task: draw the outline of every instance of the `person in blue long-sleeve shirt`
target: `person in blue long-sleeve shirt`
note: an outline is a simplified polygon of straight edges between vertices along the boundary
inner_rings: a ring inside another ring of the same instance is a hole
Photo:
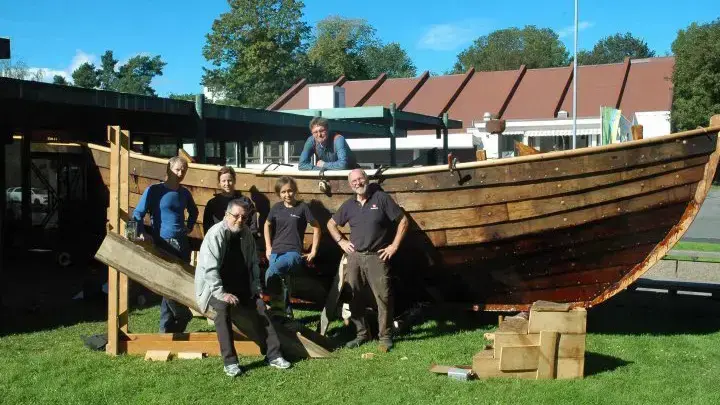
[[[337,134],[331,139],[329,136],[329,122],[325,119],[320,117],[316,117],[311,120],[309,127],[312,134],[305,143],[300,157],[299,170],[335,170],[352,169],[357,167],[356,159],[345,138],[341,135]],[[312,156],[316,156],[316,160],[315,164],[312,163]]]
[[[167,178],[165,182],[152,185],[145,189],[133,213],[133,218],[137,223],[138,240],[151,240],[154,245],[178,257],[186,262],[190,262],[190,250],[188,235],[196,223],[198,215],[198,209],[189,190],[180,185],[188,170],[188,163],[181,157],[176,156],[169,160],[167,168]],[[160,328],[160,333],[182,333],[192,317],[190,310],[185,306],[163,296],[161,305]],[[148,212],[151,217],[151,229],[149,233],[142,221]],[[188,213],[187,222],[185,218],[186,209]]]

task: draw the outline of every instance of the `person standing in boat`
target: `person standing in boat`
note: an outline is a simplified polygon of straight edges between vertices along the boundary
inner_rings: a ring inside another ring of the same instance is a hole
[[[350,304],[351,320],[356,327],[356,338],[345,345],[350,348],[355,348],[369,340],[368,330],[365,323],[365,303],[363,299],[366,284],[370,286],[378,308],[378,317],[380,349],[385,352],[393,347],[390,325],[393,318],[393,305],[390,281],[388,260],[395,255],[408,229],[408,219],[404,212],[390,196],[379,189],[378,185],[369,185],[366,173],[360,169],[355,169],[350,172],[348,179],[351,188],[355,192],[355,196],[344,202],[328,222],[327,226],[330,234],[348,256],[345,278],[350,286],[352,296]],[[346,240],[338,228],[346,223],[350,224],[350,240]],[[397,229],[393,238],[391,231],[397,222]]]
[[[240,192],[235,190],[236,178],[236,174],[233,168],[228,166],[223,166],[218,173],[218,185],[221,191],[213,196],[206,204],[203,219],[203,230],[205,235],[213,225],[223,220],[229,202],[234,199],[241,199],[248,205],[249,211],[245,221],[251,232],[255,236],[259,236],[258,218],[258,214],[254,204],[251,199],[245,196]]]
[[[260,345],[270,366],[281,369],[287,369],[292,365],[282,357],[279,338],[267,313],[265,304],[261,297],[260,275],[255,240],[249,229],[245,224],[250,208],[243,199],[234,199],[228,203],[223,220],[211,227],[204,237],[198,257],[198,262],[194,277],[196,300],[200,309],[205,313],[210,306],[217,312],[214,321],[223,360],[225,374],[234,378],[244,373],[238,362],[238,358],[233,342],[232,322],[234,318],[241,322],[249,320],[255,325],[250,330],[259,335],[250,337]]]
[[[188,236],[195,224],[198,216],[198,209],[189,190],[181,186],[188,169],[188,163],[182,157],[176,156],[169,159],[167,167],[167,177],[165,182],[152,185],[145,189],[133,213],[133,218],[137,224],[138,239],[151,241],[156,246],[178,257],[186,262],[190,261],[190,249]],[[182,333],[192,317],[190,310],[185,306],[163,296],[161,304],[160,325],[160,333]],[[149,233],[144,225],[143,220],[146,214],[150,214],[152,227]],[[189,214],[185,221],[185,210]]]
[[[297,200],[298,187],[296,182],[291,176],[281,176],[275,184],[275,191],[281,201],[277,203],[271,208],[264,226],[264,235],[266,246],[266,254],[269,264],[265,277],[268,290],[272,297],[274,302],[280,301],[279,296],[282,291],[282,304],[285,314],[292,319],[292,309],[290,305],[290,294],[288,286],[287,277],[291,274],[301,270],[303,257],[308,263],[312,262],[316,255],[320,239],[321,231],[318,223],[311,212],[307,203]],[[303,255],[303,243],[305,231],[308,223],[312,226],[313,230],[312,246],[308,254]]]
[[[309,127],[312,134],[306,141],[302,152],[300,156],[299,167],[300,170],[335,170],[352,169],[358,167],[356,159],[345,138],[339,134],[335,134],[331,140],[330,136],[328,120],[320,117],[316,117],[311,120]],[[312,156],[316,156],[316,160],[315,164],[312,163]]]

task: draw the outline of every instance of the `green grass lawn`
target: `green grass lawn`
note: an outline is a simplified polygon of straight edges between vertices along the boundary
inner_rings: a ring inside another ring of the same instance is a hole
[[[413,404],[417,403],[458,404],[720,404],[720,303],[706,298],[680,296],[673,298],[660,294],[637,292],[622,294],[589,311],[585,379],[568,381],[499,380],[461,382],[427,372],[431,364],[470,364],[472,355],[486,344],[482,334],[493,329],[494,314],[455,313],[443,319],[428,319],[397,340],[396,350],[386,354],[379,354],[372,343],[355,350],[339,349],[331,359],[299,361],[287,372],[262,366],[258,357],[241,360],[250,369],[245,376],[231,380],[222,373],[221,360],[217,357],[200,360],[175,360],[165,363],[146,362],[139,356],[110,357],[101,352],[93,352],[83,346],[79,336],[105,332],[102,303],[77,301],[22,309],[15,308],[4,318],[0,340],[0,403],[7,404],[261,404]],[[130,329],[138,333],[155,331],[159,312],[157,306],[132,311]],[[204,320],[195,319],[189,330],[209,330]],[[300,313],[301,318],[316,320],[316,312],[307,311]],[[360,359],[365,351],[378,353],[371,360]],[[341,325],[335,325],[334,332],[343,332]]]
[[[720,252],[720,244],[714,243],[701,242],[697,242],[679,241],[672,249],[679,250],[699,251],[708,252]]]

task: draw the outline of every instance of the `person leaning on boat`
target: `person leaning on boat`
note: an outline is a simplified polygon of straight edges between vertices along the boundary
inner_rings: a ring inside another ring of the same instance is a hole
[[[235,190],[236,178],[236,174],[233,168],[228,166],[224,166],[218,172],[218,185],[221,191],[213,196],[206,204],[203,217],[203,228],[204,234],[207,234],[211,226],[223,220],[229,202],[234,199],[240,199],[246,202],[249,207],[249,211],[245,221],[251,232],[255,236],[259,235],[258,216],[257,211],[254,204],[251,199],[245,196],[240,192]]]
[[[368,330],[365,323],[365,304],[363,299],[366,283],[370,286],[378,308],[378,316],[380,349],[384,351],[390,350],[393,346],[390,327],[393,316],[393,305],[390,281],[388,260],[396,253],[408,227],[408,219],[404,212],[391,197],[374,184],[368,184],[367,174],[362,169],[353,169],[348,176],[349,183],[356,195],[343,203],[336,213],[332,216],[327,225],[330,234],[348,256],[345,279],[350,286],[352,296],[350,304],[351,320],[356,327],[356,338],[345,345],[351,348],[357,347],[369,340]],[[337,227],[350,224],[350,240],[345,239]],[[391,233],[394,223],[398,223],[397,230],[393,238]]]
[[[256,337],[259,344],[264,345],[267,363],[274,368],[288,369],[292,365],[282,357],[279,338],[267,313],[265,304],[261,298],[260,272],[258,262],[255,240],[249,229],[244,223],[250,208],[244,200],[234,199],[228,203],[223,220],[211,227],[204,237],[199,253],[194,279],[197,304],[204,313],[211,306],[216,312],[215,325],[223,359],[225,373],[232,377],[242,374],[233,342],[232,320],[236,315],[238,319],[250,319],[258,327],[252,328],[261,335]]]
[[[188,169],[188,163],[181,157],[177,156],[169,159],[167,167],[167,177],[165,182],[152,185],[145,189],[133,213],[133,218],[137,223],[138,240],[151,240],[154,245],[178,257],[186,262],[190,261],[190,248],[188,238],[188,234],[195,225],[198,215],[198,209],[190,192],[179,184],[183,181]],[[160,333],[182,333],[192,317],[190,310],[185,306],[163,296],[161,304],[160,327]],[[149,233],[144,226],[143,219],[148,212],[151,217],[152,228]],[[186,209],[189,214],[185,222],[185,213]]]
[[[305,142],[300,158],[299,165],[299,170],[335,170],[352,169],[358,167],[356,159],[345,138],[339,134],[335,134],[331,140],[328,120],[320,117],[316,117],[311,120],[309,127],[312,134]],[[316,156],[316,160],[315,164],[312,163],[312,156]]]

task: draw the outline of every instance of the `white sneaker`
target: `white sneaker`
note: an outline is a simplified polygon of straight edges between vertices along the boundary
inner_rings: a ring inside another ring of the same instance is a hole
[[[235,377],[239,376],[243,374],[243,369],[238,365],[240,364],[232,364],[224,366],[224,371],[226,375],[231,377]]]
[[[284,357],[279,357],[272,360],[267,363],[272,367],[274,367],[280,369],[287,369],[291,367],[291,363],[283,358]]]

